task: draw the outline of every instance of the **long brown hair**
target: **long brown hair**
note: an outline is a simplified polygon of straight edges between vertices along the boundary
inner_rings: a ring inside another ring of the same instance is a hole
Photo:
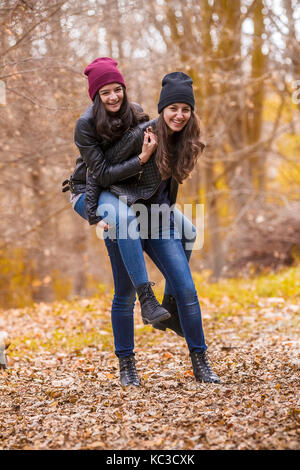
[[[158,145],[155,156],[156,163],[163,180],[167,179],[172,175],[178,183],[182,183],[189,175],[192,171],[197,161],[205,146],[200,140],[200,128],[197,116],[191,110],[191,117],[185,126],[180,132],[176,132],[169,134],[167,125],[165,122],[162,111],[159,116],[157,124],[154,130],[158,138]]]
[[[127,131],[132,128],[136,127],[139,123],[144,122],[149,120],[149,116],[142,111],[138,106],[133,103],[129,103],[125,88],[122,84],[123,92],[123,101],[119,111],[115,113],[111,113],[106,110],[98,92],[96,94],[93,101],[93,114],[97,133],[100,138],[111,143],[119,139]]]

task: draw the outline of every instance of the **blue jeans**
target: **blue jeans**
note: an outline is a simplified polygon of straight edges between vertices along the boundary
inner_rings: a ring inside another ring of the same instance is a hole
[[[176,227],[180,224],[191,224],[196,237],[196,229],[176,208],[170,220],[170,239],[163,239],[164,234],[160,223],[157,232],[158,238],[121,240],[117,238],[109,237],[105,238],[105,242],[111,262],[115,288],[111,315],[115,346],[115,352],[118,357],[125,357],[133,353],[134,345],[134,327],[133,312],[136,296],[136,286],[148,281],[143,251],[147,253],[165,277],[166,281],[165,294],[173,295],[176,300],[180,321],[188,347],[191,352],[197,351],[201,352],[207,349],[205,344],[200,307],[195,287],[188,262],[191,255],[191,249],[184,250],[187,239],[180,235]],[[129,223],[134,225],[135,213],[124,203],[124,208],[117,198],[107,191],[103,191],[99,197],[98,208],[103,204],[115,204],[117,218],[120,222],[122,217],[128,217]],[[86,218],[84,206],[84,195],[82,195],[75,205],[75,209],[82,217]],[[109,224],[113,224],[119,231],[115,220],[111,220],[108,213],[102,218]]]
[[[130,207],[108,191],[102,191],[99,197],[97,213],[112,227],[103,233],[105,241],[109,238],[117,241],[117,242],[122,259],[132,282],[135,288],[149,281],[144,258],[140,234],[142,230],[144,236],[160,238],[163,236],[170,236],[168,226],[164,227],[162,232],[162,219],[158,222],[151,222],[150,216],[147,217],[148,221],[148,228],[139,227],[135,206]],[[196,238],[196,228],[179,210],[175,209],[174,214],[175,225],[177,229],[173,234],[176,238],[181,239],[187,259],[190,259],[193,244]],[[76,204],[75,209],[82,217],[86,218],[85,209],[85,195],[82,195]],[[173,290],[167,279],[166,281],[165,294],[173,295]],[[168,212],[166,212],[166,217],[168,221]]]

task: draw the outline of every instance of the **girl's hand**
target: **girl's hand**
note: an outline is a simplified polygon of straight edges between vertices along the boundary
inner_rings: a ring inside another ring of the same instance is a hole
[[[139,157],[141,164],[143,164],[147,162],[150,158],[154,151],[156,150],[157,146],[157,136],[153,133],[151,128],[147,128],[145,132],[144,133],[144,140],[141,155],[140,153]]]
[[[107,230],[111,227],[103,220],[102,220],[98,222],[98,226],[104,229],[105,230]]]

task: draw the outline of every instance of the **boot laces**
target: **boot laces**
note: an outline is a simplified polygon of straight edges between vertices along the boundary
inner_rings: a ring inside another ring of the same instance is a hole
[[[194,355],[196,364],[201,370],[206,372],[211,375],[215,375],[208,361],[208,359],[205,351],[202,353],[198,353]]]
[[[145,285],[143,293],[144,294],[147,296],[152,296],[152,291],[151,286],[154,286],[155,284],[155,283],[151,281],[150,283],[149,281],[149,283]]]
[[[122,373],[124,371],[127,377],[130,381],[139,380],[135,365],[135,362],[133,357],[129,357],[131,358],[126,358],[126,360],[122,361],[121,368]]]
[[[158,303],[157,299],[155,297],[151,288],[151,286],[153,286],[156,284],[153,282],[149,282],[149,284],[145,285],[144,289],[141,295],[141,297],[145,297],[148,298],[152,307],[156,307]]]

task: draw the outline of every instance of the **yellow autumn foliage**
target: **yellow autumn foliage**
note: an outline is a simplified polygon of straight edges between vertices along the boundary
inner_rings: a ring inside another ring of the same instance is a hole
[[[33,288],[32,284],[33,280],[33,263],[29,260],[27,258],[22,248],[0,249],[0,306],[3,308],[9,308],[13,307],[20,308],[29,305],[33,302]]]

